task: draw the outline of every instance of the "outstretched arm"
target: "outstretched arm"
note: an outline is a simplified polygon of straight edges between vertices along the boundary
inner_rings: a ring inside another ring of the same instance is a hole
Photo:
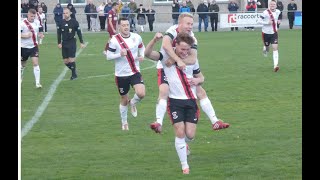
[[[156,43],[163,38],[163,37],[162,33],[157,32],[153,38],[147,45],[144,52],[145,56],[146,57],[147,57],[152,60],[156,60],[155,61],[159,60],[160,56],[160,53],[156,51],[153,50]]]

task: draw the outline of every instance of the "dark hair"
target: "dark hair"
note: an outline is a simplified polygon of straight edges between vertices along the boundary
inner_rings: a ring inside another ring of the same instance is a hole
[[[128,21],[130,20],[126,17],[121,17],[118,19],[118,23],[120,26],[121,21]]]
[[[176,43],[179,44],[182,42],[184,42],[191,46],[193,45],[195,41],[194,38],[187,33],[183,32],[179,32],[176,38]]]
[[[112,5],[113,8],[114,6],[118,5],[117,1],[116,3],[115,1]]]

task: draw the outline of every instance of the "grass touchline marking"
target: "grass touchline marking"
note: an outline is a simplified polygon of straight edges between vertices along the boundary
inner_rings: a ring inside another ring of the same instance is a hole
[[[35,114],[34,115],[24,126],[21,133],[21,140],[31,129],[36,122],[37,124],[37,122],[47,107],[53,96],[59,84],[63,79],[68,69],[66,66],[61,73],[51,86],[48,93],[42,103],[38,108]],[[83,49],[81,48],[77,51],[76,56],[76,57],[81,53]],[[87,46],[88,42],[87,43],[86,41],[85,46]]]

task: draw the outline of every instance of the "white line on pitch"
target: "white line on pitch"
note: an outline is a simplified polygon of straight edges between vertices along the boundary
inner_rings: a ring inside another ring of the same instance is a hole
[[[38,108],[35,114],[34,115],[24,126],[21,133],[21,140],[32,128],[35,123],[37,123],[37,122],[43,113],[46,109],[54,94],[56,90],[56,89],[65,76],[68,69],[66,66],[61,73],[51,86],[48,93],[42,103]],[[81,48],[77,51],[76,56],[76,57],[81,53],[83,49]],[[85,44],[87,47],[88,42],[86,42]]]

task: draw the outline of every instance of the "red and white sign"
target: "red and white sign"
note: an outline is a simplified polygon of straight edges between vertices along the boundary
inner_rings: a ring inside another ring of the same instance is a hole
[[[261,24],[257,24],[257,21],[260,15],[262,15],[262,13],[231,13],[225,14],[221,13],[220,16],[220,28],[240,27],[262,27],[262,25]]]

